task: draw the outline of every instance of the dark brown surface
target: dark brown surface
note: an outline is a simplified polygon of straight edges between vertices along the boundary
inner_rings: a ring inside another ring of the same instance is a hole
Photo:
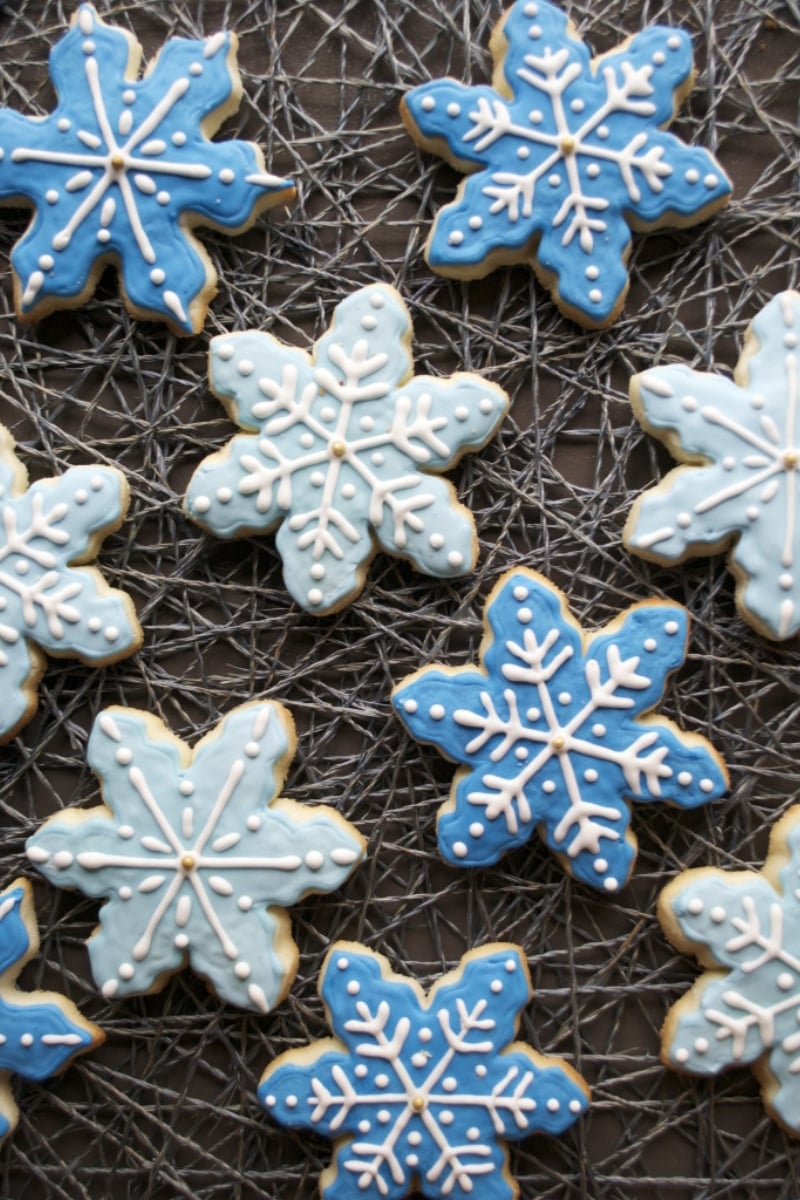
[[[658,1029],[669,1005],[697,975],[692,962],[672,953],[654,919],[657,890],[682,866],[760,866],[772,821],[797,797],[799,645],[768,645],[736,617],[731,579],[719,557],[667,572],[628,557],[619,542],[634,494],[662,474],[669,459],[635,426],[626,397],[629,374],[660,360],[728,370],[734,364],[745,326],[772,293],[797,283],[798,10],[796,0],[570,3],[569,13],[599,51],[652,20],[683,21],[693,34],[701,76],[675,127],[682,136],[715,148],[736,186],[732,205],[704,228],[637,238],[627,312],[608,332],[586,335],[559,315],[526,269],[505,270],[469,287],[432,276],[420,255],[434,210],[451,196],[458,176],[414,148],[398,120],[398,99],[407,88],[443,72],[475,83],[489,78],[488,35],[502,7],[496,0],[260,0],[105,4],[99,10],[135,27],[151,54],[167,35],[212,33],[224,23],[239,33],[246,99],[222,133],[242,132],[264,145],[270,169],[296,178],[301,197],[288,213],[272,212],[243,238],[205,237],[222,280],[203,336],[178,342],[161,327],[128,320],[109,276],[85,309],[24,328],[13,318],[8,253],[27,223],[23,214],[3,209],[0,227],[0,419],[10,425],[34,479],[78,462],[108,461],[128,472],[134,496],[129,520],[100,555],[107,577],[134,595],[147,638],[137,657],[99,673],[50,660],[37,717],[0,756],[3,883],[26,871],[22,843],[43,818],[65,804],[97,802],[96,782],[84,762],[87,731],[100,708],[120,702],[157,711],[180,736],[197,739],[232,705],[262,694],[286,702],[297,722],[300,743],[285,792],[300,801],[333,803],[370,838],[369,859],[340,893],[307,901],[293,911],[301,970],[288,1001],[264,1019],[219,1004],[188,971],[154,997],[109,1005],[93,989],[84,942],[96,922],[97,904],[34,882],[44,948],[23,982],[62,989],[107,1030],[107,1044],[53,1083],[20,1085],[21,1125],[0,1154],[0,1196],[13,1200],[310,1199],[331,1144],[274,1126],[254,1100],[257,1078],[273,1055],[327,1033],[314,982],[331,939],[362,939],[426,983],[472,946],[500,938],[518,941],[529,955],[536,993],[520,1032],[540,1050],[565,1055],[594,1089],[591,1113],[560,1141],[534,1137],[514,1147],[511,1160],[525,1199],[794,1200],[800,1193],[800,1150],[765,1116],[747,1069],[714,1083],[677,1077],[658,1061]],[[512,393],[513,411],[496,440],[455,472],[460,495],[476,511],[482,554],[474,577],[445,586],[379,554],[362,597],[342,614],[318,622],[288,600],[271,536],[225,545],[203,537],[180,516],[179,497],[196,463],[230,436],[233,428],[206,387],[206,339],[218,332],[258,326],[306,347],[347,291],[375,279],[400,287],[414,314],[417,370],[477,369]],[[635,880],[618,899],[599,898],[575,884],[535,842],[485,872],[444,867],[435,848],[435,815],[453,772],[434,750],[412,743],[389,713],[390,686],[426,661],[469,662],[480,640],[482,600],[501,571],[521,561],[543,571],[568,592],[578,617],[600,625],[631,601],[656,593],[684,602],[695,616],[689,660],[669,689],[665,710],[687,728],[711,736],[732,768],[731,800],[686,816],[641,806],[634,817],[641,849]],[[43,65],[72,8],[49,0],[17,0],[0,19],[0,100],[30,114],[53,104]]]

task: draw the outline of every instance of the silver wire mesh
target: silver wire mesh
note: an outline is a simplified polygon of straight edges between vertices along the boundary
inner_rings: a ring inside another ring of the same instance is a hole
[[[147,640],[135,658],[99,672],[50,659],[36,717],[0,756],[3,883],[27,871],[22,843],[44,817],[63,806],[100,800],[84,757],[88,728],[100,708],[119,702],[157,712],[178,735],[197,740],[233,705],[263,694],[286,703],[297,722],[300,743],[284,792],[300,801],[333,803],[370,838],[368,861],[338,894],[310,899],[292,911],[301,969],[288,1001],[265,1019],[220,1004],[188,970],[154,997],[106,1003],[92,985],[84,943],[96,923],[96,903],[34,883],[43,947],[22,983],[64,990],[107,1031],[107,1043],[52,1083],[18,1083],[21,1124],[0,1155],[0,1195],[13,1200],[312,1198],[331,1144],[274,1126],[254,1100],[258,1075],[275,1054],[328,1033],[315,982],[327,946],[338,937],[360,939],[427,984],[472,946],[501,938],[519,942],[529,956],[536,995],[523,1017],[521,1037],[574,1063],[594,1089],[591,1113],[561,1140],[532,1137],[511,1149],[522,1196],[577,1200],[793,1198],[800,1194],[798,1148],[765,1116],[749,1071],[733,1071],[715,1083],[677,1077],[658,1061],[658,1030],[667,1008],[697,975],[694,964],[668,947],[653,916],[658,889],[684,866],[760,866],[772,822],[795,798],[800,745],[799,646],[766,644],[736,616],[731,578],[718,556],[669,572],[633,559],[620,547],[620,531],[634,496],[667,468],[670,459],[634,423],[626,396],[629,374],[661,360],[725,371],[734,365],[745,326],[772,293],[798,283],[798,0],[571,0],[570,15],[597,50],[608,49],[649,21],[681,22],[693,33],[700,77],[674,128],[715,150],[736,184],[732,204],[703,228],[636,238],[628,307],[612,330],[587,335],[562,317],[526,269],[505,270],[463,287],[431,275],[420,255],[432,215],[454,192],[456,173],[415,149],[399,122],[398,101],[406,88],[443,73],[476,83],[489,78],[488,36],[502,8],[497,0],[161,0],[147,4],[99,1],[100,14],[135,29],[150,56],[169,35],[201,36],[225,25],[238,31],[246,99],[222,131],[259,141],[271,169],[297,179],[300,199],[288,212],[271,212],[240,239],[203,235],[220,272],[220,289],[202,336],[178,342],[161,327],[128,319],[110,274],[86,307],[25,328],[13,317],[8,252],[28,221],[20,210],[4,209],[0,223],[0,418],[11,427],[33,479],[85,462],[109,462],[127,471],[133,496],[129,520],[100,553],[106,576],[135,597]],[[689,658],[669,689],[664,709],[684,727],[711,736],[732,769],[731,799],[690,815],[644,806],[634,814],[641,849],[634,882],[617,898],[600,898],[573,883],[535,841],[487,871],[446,868],[435,850],[435,814],[449,787],[452,767],[405,735],[388,708],[391,685],[426,661],[474,661],[481,634],[482,601],[500,572],[522,561],[550,575],[590,626],[651,593],[680,600],[695,616]],[[208,337],[250,326],[307,347],[346,292],[376,279],[397,285],[412,308],[418,371],[478,370],[510,391],[514,409],[495,441],[455,472],[460,496],[475,512],[482,553],[473,577],[444,585],[378,554],[362,597],[340,615],[317,621],[288,600],[271,536],[229,544],[204,537],[182,517],[178,500],[195,465],[233,431],[205,382]],[[46,54],[72,13],[60,0],[16,0],[0,16],[0,101],[31,115],[50,110]]]

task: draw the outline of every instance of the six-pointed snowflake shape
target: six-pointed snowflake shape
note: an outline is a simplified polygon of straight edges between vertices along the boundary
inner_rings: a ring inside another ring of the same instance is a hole
[[[263,332],[246,332],[214,338],[211,348],[211,385],[234,419],[247,432],[201,464],[189,485],[185,508],[192,519],[220,537],[229,537],[268,530],[280,523],[276,542],[283,561],[286,586],[298,604],[318,615],[343,606],[361,590],[374,546],[371,529],[383,549],[407,557],[421,571],[441,577],[459,576],[473,569],[476,553],[474,522],[468,510],[458,503],[452,485],[430,473],[450,468],[465,451],[478,449],[490,438],[505,415],[509,399],[498,387],[465,372],[446,379],[411,377],[411,320],[395,289],[372,284],[339,303],[331,328],[316,345],[313,359]]]
[[[670,472],[658,487],[647,492],[633,506],[623,536],[629,550],[658,562],[673,563],[689,555],[709,554],[732,545],[728,563],[737,581],[737,603],[742,616],[764,635],[779,640],[800,632],[800,508],[800,435],[798,339],[800,335],[800,293],[786,292],[775,296],[751,324],[733,380],[675,365],[652,369],[632,379],[631,396],[637,417],[646,430],[664,442],[676,458],[687,464]]]
[[[260,148],[241,139],[215,144],[208,140],[226,116],[238,107],[242,87],[236,65],[237,38],[222,32],[204,40],[170,39],[144,78],[136,79],[142,50],[130,34],[102,23],[91,4],[80,5],[70,30],[52,49],[50,67],[59,105],[46,117],[27,118],[9,109],[0,110],[0,200],[16,203],[23,197],[36,207],[32,225],[12,253],[18,311],[23,318],[37,319],[55,308],[76,306],[92,294],[105,263],[117,263],[126,300],[136,315],[166,320],[177,333],[186,334],[199,330],[215,290],[216,274],[209,258],[190,230],[199,223],[238,233],[249,226],[260,211],[294,195],[292,183],[266,173]]]
[[[403,115],[411,134],[423,147],[448,159],[458,169],[469,173],[455,201],[439,212],[426,248],[427,261],[437,273],[472,279],[504,263],[530,260],[563,312],[591,328],[602,327],[614,319],[629,287],[625,262],[630,248],[630,229],[652,228],[665,224],[685,226],[701,221],[726,202],[732,188],[721,167],[705,149],[687,146],[666,129],[693,81],[691,42],[683,31],[655,26],[629,39],[615,51],[593,60],[563,12],[547,0],[517,0],[493,34],[494,86],[465,87],[448,78],[415,88],[403,100]]]
[[[56,656],[74,655],[86,664],[110,663],[131,654],[141,645],[142,635],[131,599],[124,593],[110,589],[95,568],[74,566],[93,558],[104,537],[120,526],[128,507],[128,488],[123,474],[111,467],[73,467],[58,478],[42,480],[27,488],[27,474],[14,453],[14,442],[6,429],[0,425],[0,743],[8,741],[33,714],[37,703],[36,687],[46,664],[40,648]]]
[[[157,991],[188,960],[222,998],[245,1008],[267,1012],[285,997],[296,973],[297,955],[285,907],[312,892],[329,892],[339,886],[363,856],[364,843],[357,831],[329,807],[308,808],[276,797],[295,746],[291,716],[279,705],[262,701],[237,707],[192,751],[151,715],[130,709],[110,708],[97,717],[88,747],[88,762],[100,777],[108,806],[53,816],[27,843],[28,858],[57,886],[77,888],[91,896],[107,898],[88,948],[95,978],[107,998]]]
[[[789,1132],[800,1136],[800,806],[793,807],[773,829],[766,863],[762,871],[727,872],[706,868],[683,872],[659,896],[659,918],[669,940],[681,951],[695,955],[703,967],[709,968],[670,1011],[662,1032],[662,1060],[680,1071],[715,1076],[728,1066],[749,1064],[759,1079],[766,1108]]]
[[[72,1002],[62,995],[40,991],[33,995],[19,992],[16,988],[16,980],[24,965],[38,952],[39,938],[29,882],[19,879],[0,895],[0,1141],[16,1127],[19,1113],[10,1085],[10,1076],[13,1072],[31,1080],[43,1080],[62,1071],[74,1057],[102,1043],[104,1035],[98,1027],[82,1017]]]
[[[636,856],[636,839],[629,827],[628,798],[647,802],[665,800],[687,809],[723,795],[728,783],[724,765],[704,738],[684,733],[663,717],[644,717],[662,697],[668,673],[684,663],[688,630],[685,610],[672,602],[646,601],[630,608],[605,629],[587,638],[569,613],[564,596],[541,575],[518,569],[502,577],[486,604],[487,638],[481,653],[482,669],[425,667],[396,688],[392,698],[399,716],[418,739],[434,744],[465,768],[455,776],[450,800],[440,811],[438,832],[441,854],[455,865],[476,866],[493,863],[508,849],[528,841],[535,827],[572,874],[594,887],[613,892],[626,882]]]
[[[426,996],[415,981],[393,974],[386,959],[358,944],[337,942],[330,951],[320,976],[320,989],[336,1039],[327,1039],[281,1055],[263,1074],[258,1096],[277,1120],[336,1138],[338,1152],[319,1182],[323,1200],[351,1200],[356,1194],[370,1200],[398,1200],[415,1187],[427,1198],[480,1195],[481,1200],[513,1200],[520,1189],[508,1172],[507,1141],[536,1132],[561,1133],[587,1108],[589,1093],[583,1079],[562,1060],[540,1056],[527,1044],[514,1041],[520,1011],[532,995],[527,967],[519,947],[497,943],[466,955],[456,970],[440,980]]]

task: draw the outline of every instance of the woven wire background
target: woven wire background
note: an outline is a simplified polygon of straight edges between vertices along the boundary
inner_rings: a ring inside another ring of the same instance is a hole
[[[221,1005],[188,970],[151,998],[105,1003],[92,984],[84,942],[96,923],[97,904],[34,882],[43,946],[22,984],[63,989],[108,1032],[105,1045],[52,1083],[17,1083],[21,1124],[0,1155],[0,1195],[11,1200],[309,1199],[330,1153],[330,1143],[274,1126],[254,1100],[257,1078],[273,1055],[328,1033],[315,985],[320,962],[334,938],[358,938],[427,984],[470,947],[501,938],[519,942],[529,957],[536,994],[523,1016],[521,1037],[576,1064],[594,1090],[591,1113],[559,1141],[534,1136],[511,1148],[523,1198],[796,1198],[800,1193],[798,1148],[766,1117],[746,1068],[712,1082],[681,1078],[660,1066],[658,1030],[667,1008],[697,975],[694,964],[668,947],[653,916],[658,889],[679,869],[702,863],[734,868],[761,864],[771,824],[795,798],[800,740],[800,648],[767,644],[737,618],[731,578],[719,556],[667,572],[633,559],[620,546],[620,531],[635,493],[662,475],[670,459],[633,421],[626,396],[629,374],[661,360],[726,371],[734,365],[745,326],[771,294],[798,282],[798,0],[571,0],[570,15],[598,51],[608,49],[649,21],[682,22],[693,33],[700,76],[674,127],[682,136],[714,148],[736,185],[732,204],[703,228],[636,238],[627,311],[610,331],[587,335],[561,316],[527,269],[506,269],[468,287],[432,276],[420,255],[433,213],[454,194],[456,173],[415,149],[399,122],[398,99],[407,88],[444,72],[473,83],[489,79],[489,34],[502,8],[498,0],[163,0],[147,4],[99,2],[101,14],[135,29],[150,56],[168,35],[201,36],[225,25],[238,32],[246,99],[224,129],[262,143],[270,169],[296,178],[301,194],[289,211],[271,212],[243,237],[204,236],[220,272],[220,289],[202,336],[177,342],[163,327],[129,320],[110,272],[86,307],[25,328],[13,316],[8,252],[27,224],[25,213],[6,208],[0,226],[0,419],[11,427],[33,479],[85,462],[111,462],[126,471],[134,494],[128,521],[100,552],[104,573],[136,600],[147,640],[136,657],[100,672],[50,659],[36,717],[0,756],[3,884],[27,871],[22,843],[44,817],[65,805],[99,803],[97,784],[83,757],[90,723],[103,706],[119,702],[157,712],[176,733],[194,741],[237,703],[266,694],[292,709],[300,740],[284,792],[300,801],[332,803],[370,838],[369,859],[339,893],[307,900],[292,911],[301,969],[288,1000],[266,1018]],[[452,779],[451,765],[407,737],[389,711],[391,685],[426,661],[474,661],[481,634],[482,601],[501,571],[521,561],[541,570],[567,591],[579,618],[601,625],[632,601],[654,594],[681,600],[694,614],[689,660],[670,685],[664,709],[686,728],[710,735],[732,769],[731,799],[685,817],[655,806],[634,813],[641,850],[633,883],[617,898],[602,898],[571,882],[535,840],[487,871],[446,868],[436,853],[435,816]],[[324,329],[335,305],[350,290],[376,279],[397,285],[413,310],[417,371],[476,370],[510,391],[514,409],[494,441],[455,472],[461,498],[475,511],[482,554],[473,577],[442,585],[379,553],[361,598],[339,615],[318,621],[288,600],[271,536],[225,544],[203,536],[182,517],[178,500],[196,463],[233,433],[206,382],[206,341],[215,333],[257,326],[304,348]],[[53,107],[45,56],[72,13],[57,0],[16,0],[0,16],[1,102],[33,115]]]

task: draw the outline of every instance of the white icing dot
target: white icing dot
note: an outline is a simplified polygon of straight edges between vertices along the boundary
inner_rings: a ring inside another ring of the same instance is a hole
[[[561,182],[561,178],[560,174],[556,173],[552,173],[548,178],[547,182],[550,186],[555,188],[559,186]]]
[[[41,269],[46,271],[51,269],[54,265],[54,260],[50,254],[43,254],[39,257],[38,264]]]
[[[416,1146],[420,1145],[422,1138],[422,1134],[417,1130],[412,1130],[408,1135],[408,1140],[409,1144]]]
[[[118,628],[114,626],[107,626],[103,632],[105,638],[109,643],[113,643],[119,638],[120,632]]]
[[[718,924],[724,921],[726,916],[726,910],[721,906],[714,906],[710,911],[710,916],[713,923]]]
[[[541,714],[539,709],[535,707],[531,707],[526,710],[526,719],[531,722],[535,722],[540,718]]]
[[[520,761],[525,761],[529,756],[529,752],[526,747],[522,746],[518,746],[515,751],[515,757]]]
[[[97,231],[96,237],[99,242],[103,243],[107,243],[111,238],[111,234],[109,230],[105,228],[101,228],[101,229]]]
[[[488,415],[493,412],[494,407],[493,400],[489,397],[483,397],[479,403],[479,409],[484,415]]]
[[[429,112],[434,110],[436,103],[435,98],[431,96],[427,96],[422,99],[421,106],[424,110]]]
[[[57,202],[59,198],[59,194],[57,190],[51,188],[46,191],[45,196],[46,201],[53,206]]]
[[[251,973],[251,967],[247,962],[242,960],[236,963],[234,969],[234,973],[238,979],[243,980],[247,979]]]
[[[118,890],[118,894],[119,898],[125,901],[129,900],[132,896],[133,893],[131,888],[126,885],[122,885]]]
[[[309,432],[305,432],[300,437],[300,444],[305,448],[309,448],[313,446],[315,441],[314,435]]]
[[[668,48],[674,51],[680,49],[681,44],[681,40],[679,36],[675,35],[671,35],[668,39],[667,44]]]
[[[527,588],[521,585],[517,585],[513,591],[513,595],[514,599],[520,602],[528,598],[529,592]]]
[[[685,176],[686,182],[693,184],[697,183],[700,177],[699,173],[695,168],[686,169]]]
[[[705,793],[709,793],[713,791],[714,787],[713,781],[707,778],[701,780],[699,785],[701,790]]]
[[[471,229],[478,230],[482,227],[483,221],[481,217],[476,215],[472,215],[469,219],[468,223]]]
[[[30,569],[30,565],[25,559],[20,559],[15,564],[15,569],[19,575],[24,575],[28,573]]]
[[[790,349],[794,349],[797,345],[797,336],[791,332],[787,332],[784,337],[784,345]],[[41,266],[41,259],[40,264]]]
[[[415,1168],[419,1163],[419,1159],[418,1155],[412,1153],[407,1155],[405,1160],[408,1167]]]
[[[337,965],[338,969],[342,971],[346,970],[349,966],[349,960],[346,956],[342,956],[337,959]]]
[[[483,824],[479,822],[474,822],[470,824],[469,829],[470,836],[475,839],[478,839],[483,836],[485,829]]]
[[[261,818],[256,814],[251,814],[246,820],[246,826],[249,831],[256,832],[261,828]]]
[[[566,705],[570,703],[572,698],[571,693],[563,691],[558,694],[558,702],[563,705]]]
[[[429,538],[429,543],[433,549],[438,550],[442,548],[445,544],[445,539],[443,535],[439,533],[432,533]]]
[[[310,477],[310,482],[317,487],[321,487],[325,482],[325,476],[323,472],[319,471],[313,471]]]
[[[789,972],[783,972],[778,975],[777,982],[777,986],[783,991],[788,991],[793,987],[794,981],[793,975]]]
[[[224,343],[215,350],[216,355],[223,361],[229,361],[234,357],[235,349],[233,345],[229,343]]]
[[[791,589],[793,585],[793,576],[787,572],[780,575],[779,580],[780,587],[785,590]]]
[[[601,172],[601,168],[599,164],[595,162],[591,162],[586,168],[587,174],[590,178],[597,178]]]
[[[687,1062],[690,1056],[689,1051],[684,1048],[681,1048],[676,1051],[674,1056],[677,1063],[682,1063]]]
[[[518,621],[523,624],[528,624],[532,619],[533,614],[531,609],[527,607],[523,607],[518,610],[517,617]]]
[[[542,787],[543,791],[547,794],[552,794],[556,789],[556,785],[554,781],[550,780],[543,781]]]
[[[665,54],[661,51],[657,51],[653,54],[652,59],[653,63],[658,66],[663,65],[666,60]]]
[[[251,910],[253,906],[253,899],[247,895],[243,895],[237,900],[237,905],[240,911],[246,912]]]
[[[598,777],[598,772],[593,768],[587,768],[584,772],[584,778],[587,782],[592,783],[597,781]]]
[[[25,1047],[29,1047],[33,1045],[35,1040],[33,1035],[29,1033],[23,1033],[20,1038],[21,1045]]]
[[[89,619],[87,625],[90,632],[95,633],[99,632],[102,626],[102,622],[100,618],[95,616]]]
[[[120,838],[127,840],[135,836],[135,830],[130,824],[124,824],[119,826],[117,831]]]
[[[439,1120],[442,1125],[449,1125],[453,1123],[454,1119],[454,1114],[449,1110],[444,1110],[439,1113]]]
[[[605,125],[600,125],[597,130],[598,137],[603,140],[607,139],[609,135],[609,127]]]
[[[318,588],[313,588],[309,590],[307,598],[309,603],[314,606],[318,606],[324,600],[324,593]]]
[[[542,111],[534,109],[528,114],[528,118],[530,122],[534,125],[541,123],[543,119],[543,115]]]
[[[454,414],[455,418],[459,421],[462,422],[468,419],[469,415],[469,411],[466,406],[460,405],[455,409]]]
[[[368,1120],[365,1119],[358,1122],[358,1127],[360,1133],[365,1134],[369,1132],[371,1125]]]
[[[585,270],[585,274],[588,279],[593,280],[597,279],[600,273],[598,267],[594,265],[589,265]]]
[[[672,636],[676,634],[679,630],[679,623],[673,620],[669,620],[664,626],[664,630],[667,635]]]
[[[358,1064],[354,1070],[355,1075],[359,1078],[364,1078],[368,1073],[368,1068],[363,1064]]]
[[[368,432],[374,428],[374,419],[368,415],[362,416],[359,421],[359,426],[363,431]]]
[[[235,172],[229,168],[224,168],[218,172],[218,179],[224,184],[231,184],[235,178]]]
[[[471,1141],[476,1141],[480,1136],[480,1132],[478,1128],[473,1126],[468,1129],[466,1133],[467,1139]]]
[[[73,854],[69,851],[65,850],[61,850],[52,855],[52,861],[53,865],[60,869],[65,869],[72,865],[74,858]]]
[[[582,1108],[581,1101],[574,1099],[569,1102],[569,1108],[570,1112],[575,1113],[579,1113]]]
[[[388,1075],[382,1073],[375,1076],[375,1083],[378,1088],[386,1088],[389,1083],[389,1079]]]
[[[360,993],[360,985],[357,980],[351,980],[347,985],[347,991],[349,995],[354,996]]]
[[[71,123],[69,119],[65,117],[63,117],[58,120],[57,125],[58,130],[62,132],[67,132],[71,127]]]
[[[224,504],[230,502],[233,496],[231,488],[225,486],[218,488],[216,495],[217,500]]]
[[[458,117],[461,113],[461,109],[460,105],[452,101],[447,107],[447,114],[452,118]]]
[[[551,1097],[547,1102],[547,1109],[552,1112],[556,1112],[560,1109],[560,1104],[557,1098]]]
[[[157,193],[156,198],[158,205],[165,206],[169,203],[171,198],[169,192],[162,190]]]
[[[583,99],[579,98],[576,98],[571,101],[570,106],[572,111],[576,113],[582,112],[585,107],[585,103]]]
[[[377,1119],[380,1124],[387,1124],[391,1119],[391,1115],[389,1111],[385,1109],[380,1109],[377,1114]]]
[[[687,909],[690,914],[696,916],[701,914],[704,909],[704,901],[699,897],[694,897],[687,903]]]
[[[187,138],[186,134],[182,131],[176,131],[171,135],[171,139],[174,145],[178,147],[185,145]]]
[[[154,268],[150,273],[150,277],[151,281],[154,285],[159,286],[166,280],[165,272],[160,268]],[[219,354],[221,358],[231,357],[233,353],[232,347],[225,347],[220,350]],[[223,354],[223,349],[228,350],[229,354]]]
[[[604,874],[608,869],[608,863],[606,859],[600,857],[595,860],[593,864],[595,871],[599,874]]]
[[[487,1067],[483,1064],[478,1064],[475,1069],[475,1073],[478,1077],[482,1078],[486,1076],[487,1072]]]
[[[682,786],[688,786],[692,781],[692,776],[690,772],[686,771],[681,771],[678,775],[678,783]]]
[[[385,298],[383,294],[377,291],[370,296],[370,304],[377,309],[383,308],[385,304]]]
[[[425,1043],[432,1041],[432,1031],[426,1027],[422,1027],[419,1031],[418,1035],[421,1042]]]
[[[237,364],[237,370],[240,375],[245,376],[249,376],[253,373],[254,367],[252,362],[247,359],[241,359]]]
[[[655,638],[650,637],[644,640],[643,646],[645,650],[649,652],[655,651],[657,647],[657,642]]]
[[[519,159],[524,160],[528,158],[530,154],[530,149],[526,146],[519,146],[516,152]]]
[[[370,331],[375,329],[378,324],[377,318],[371,314],[367,314],[361,319],[361,324],[364,329]]]
[[[534,17],[538,15],[538,4],[531,0],[531,2],[527,3],[524,8],[524,14],[529,17]]]
[[[136,99],[136,92],[132,89],[126,89],[122,94],[122,99],[124,103],[130,105],[134,103]]]
[[[298,1100],[296,1096],[291,1094],[286,1097],[286,1102],[287,1107],[291,1108],[295,1108],[297,1106]]]
[[[128,962],[120,964],[118,971],[119,976],[124,980],[128,980],[132,979],[135,973],[135,969],[134,965]]]
[[[101,986],[101,992],[104,997],[111,998],[118,992],[119,985],[117,980],[108,980]]]
[[[759,511],[758,507],[753,505],[748,507],[746,511],[746,515],[750,521],[755,521],[759,515]]]
[[[603,295],[602,290],[595,288],[589,290],[588,296],[589,300],[594,303],[598,303],[603,299]]]
[[[245,754],[249,757],[254,758],[258,756],[260,751],[259,743],[254,740],[246,743],[245,748]]]
[[[313,563],[310,569],[310,574],[313,579],[319,580],[325,577],[326,570],[323,564],[319,563]]]
[[[684,410],[688,412],[695,412],[698,406],[696,398],[689,395],[683,397],[681,404]]]
[[[449,244],[454,245],[460,245],[464,239],[464,235],[462,231],[457,230],[453,230],[448,237]]]
[[[324,855],[318,850],[310,850],[305,857],[305,863],[308,868],[313,871],[319,870],[324,865]]]
[[[133,755],[129,747],[120,747],[116,753],[116,761],[122,765],[126,765],[131,762]]]
[[[447,559],[449,566],[455,569],[460,568],[463,564],[464,560],[463,555],[458,551],[454,550],[448,553]]]
[[[687,528],[691,525],[692,519],[691,514],[687,512],[682,512],[677,515],[677,524],[682,528]]]
[[[414,714],[417,710],[418,704],[416,700],[410,697],[403,702],[403,706],[405,711],[410,714]]]
[[[182,780],[179,786],[180,793],[184,796],[191,796],[194,792],[194,784],[189,780]]]
[[[459,841],[453,844],[453,851],[456,857],[463,858],[467,856],[468,852],[468,848],[465,843]]]
[[[503,985],[501,980],[496,979],[491,981],[490,986],[490,990],[495,994],[500,994],[503,990]]]
[[[592,726],[592,734],[596,737],[603,737],[607,731],[606,726],[601,723],[597,723]]]
[[[704,184],[707,188],[712,189],[719,183],[719,179],[717,175],[713,173],[708,173],[703,180]]]
[[[757,394],[752,397],[751,403],[753,408],[759,410],[764,407],[766,402],[766,398],[759,394]]]
[[[437,721],[441,720],[445,716],[446,710],[442,704],[437,704],[430,705],[429,712],[430,718]]]
[[[189,67],[189,73],[193,76],[197,77],[203,74],[203,65],[199,62],[192,62]]]
[[[182,932],[175,935],[174,942],[176,948],[185,949],[189,944],[189,936],[185,933]]]
[[[384,459],[383,454],[379,452],[374,452],[371,457],[372,461],[375,465],[379,466],[383,465]]]
[[[694,1043],[694,1048],[697,1053],[702,1054],[706,1053],[709,1047],[709,1044],[707,1039],[703,1037],[697,1037]]]
[[[617,880],[611,877],[607,877],[604,881],[604,889],[610,892],[613,892],[617,890],[619,885]]]

